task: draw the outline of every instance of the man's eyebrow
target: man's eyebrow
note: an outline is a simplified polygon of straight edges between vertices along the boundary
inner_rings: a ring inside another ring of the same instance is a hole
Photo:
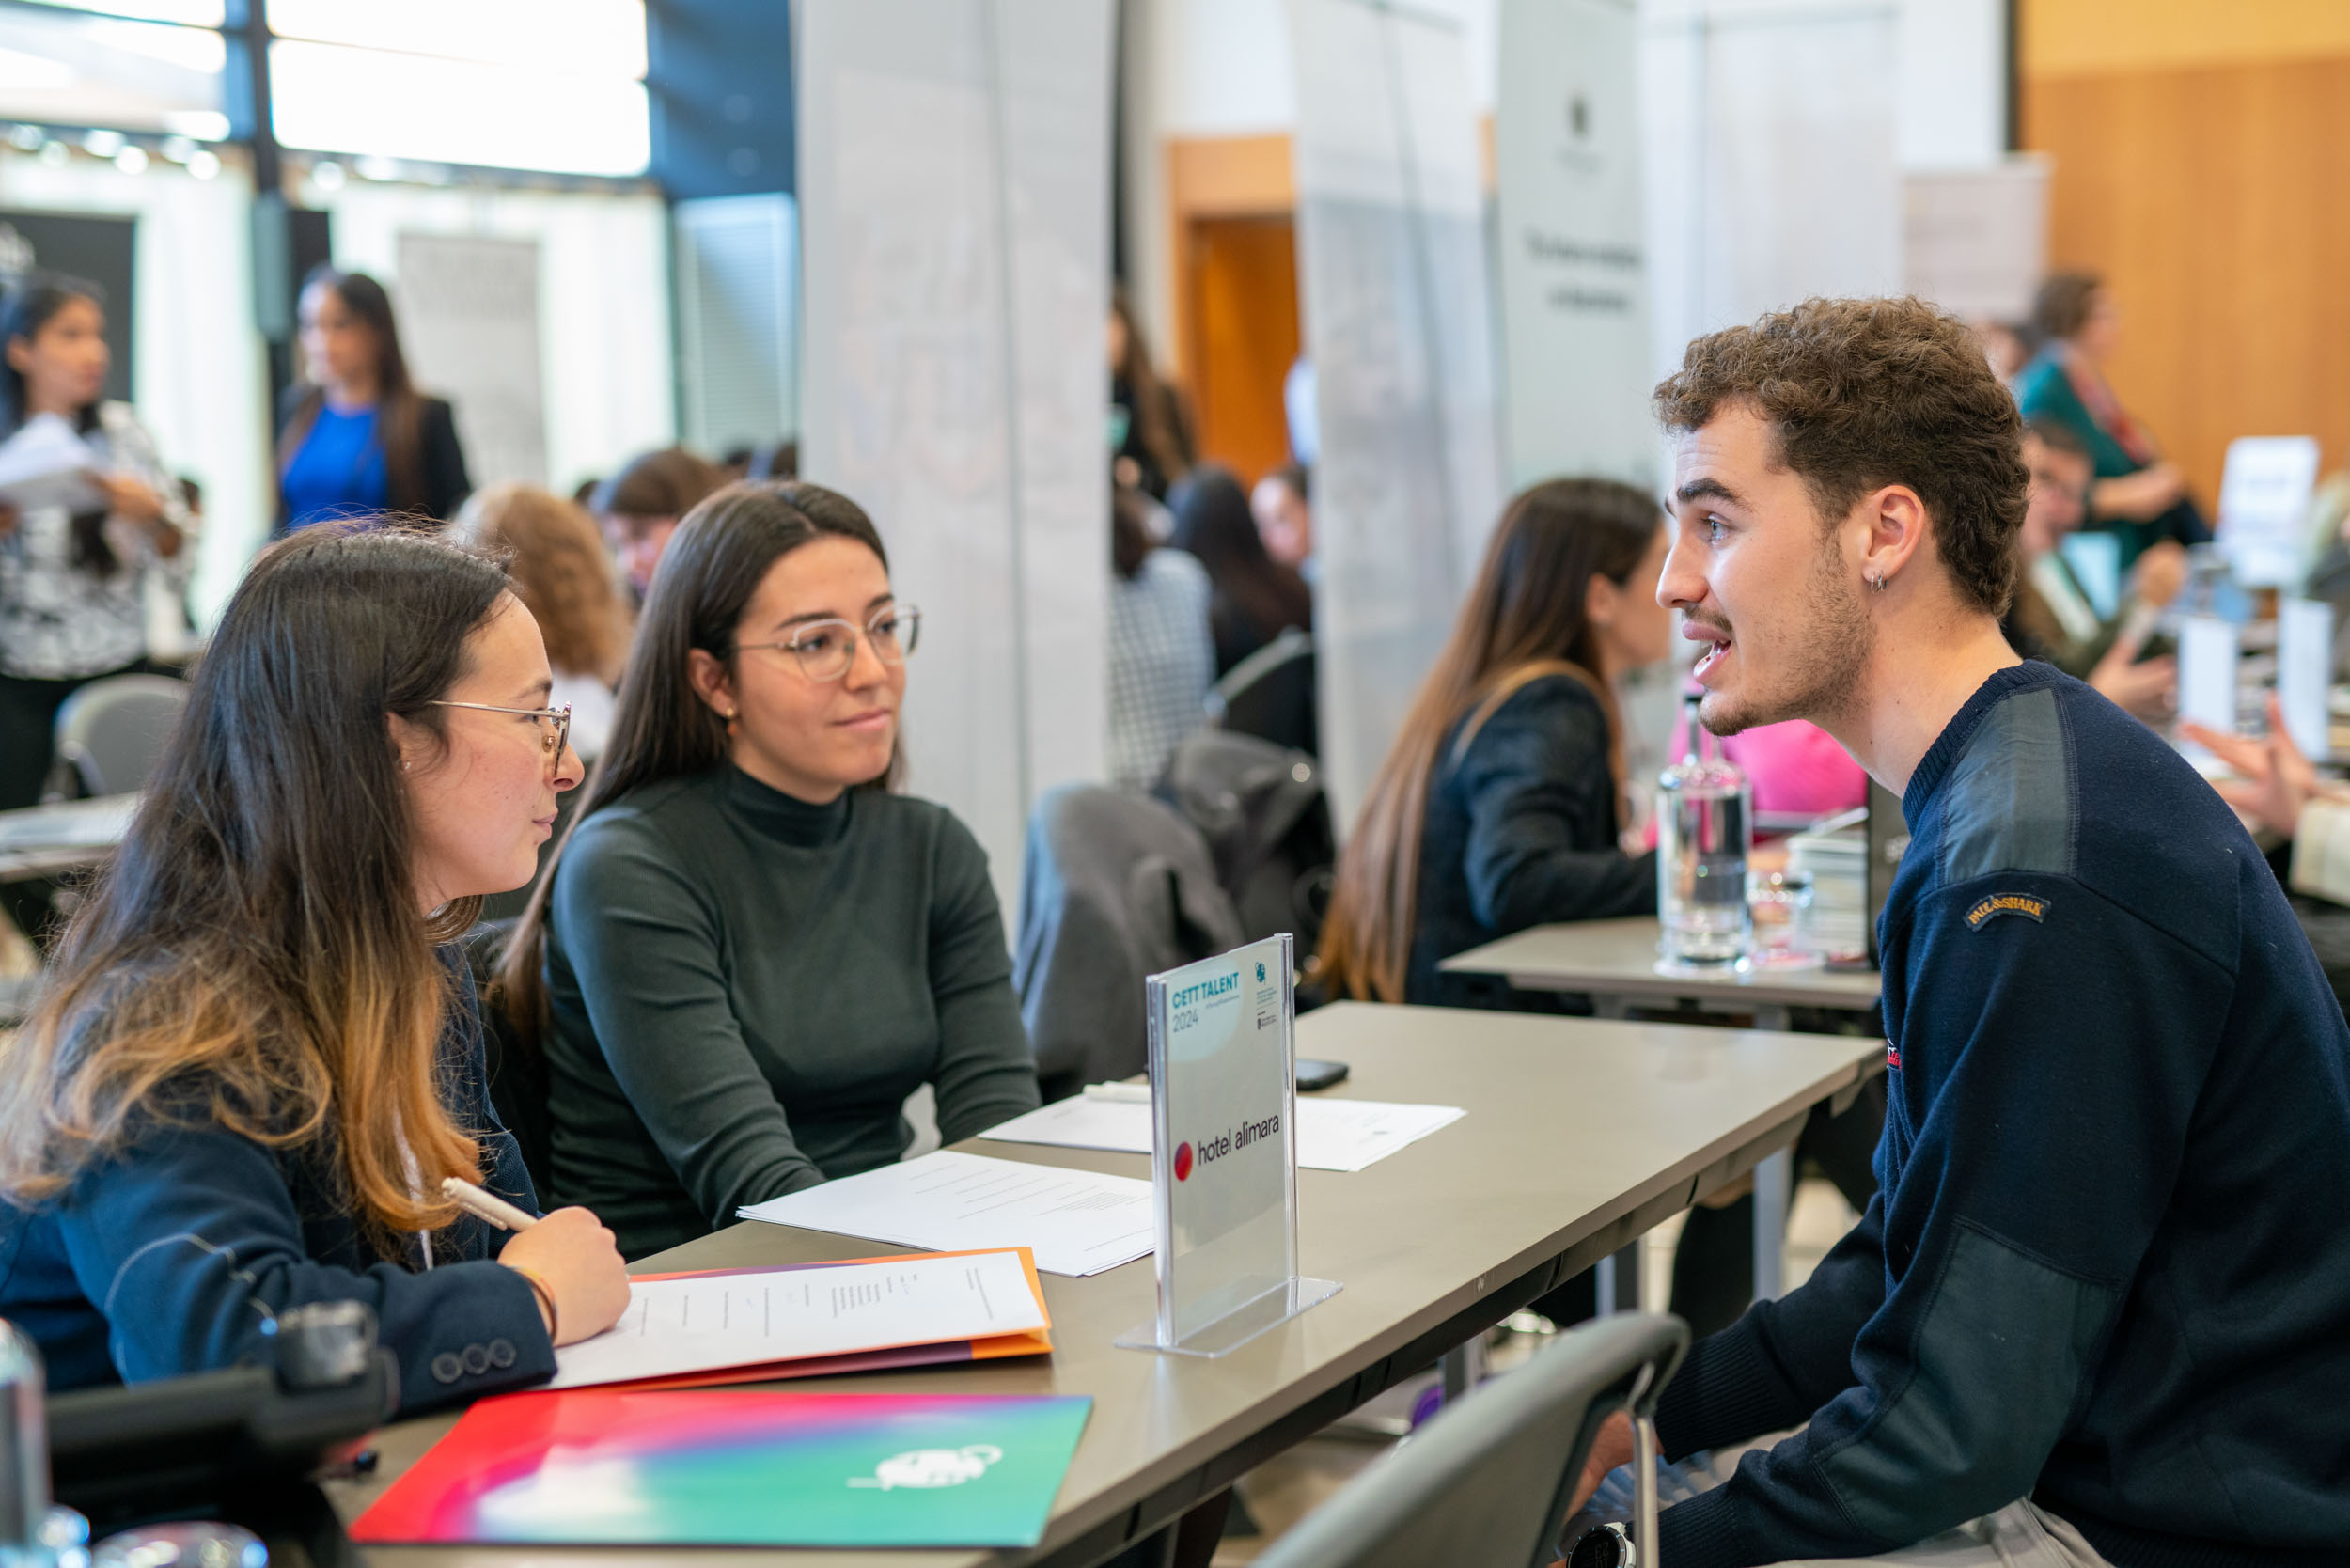
[[[1701,478],[1681,486],[1674,493],[1675,506],[1684,505],[1698,499],[1711,497],[1724,502],[1732,507],[1742,507],[1746,505],[1743,498],[1719,480],[1710,478]]]

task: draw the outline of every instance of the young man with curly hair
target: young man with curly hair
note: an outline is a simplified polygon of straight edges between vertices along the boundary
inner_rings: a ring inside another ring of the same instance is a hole
[[[2013,652],[2000,635],[2026,497],[2017,413],[1965,326],[1916,300],[1816,301],[1696,341],[1655,401],[1675,444],[1674,542],[1657,591],[1700,642],[1701,720],[1718,733],[1795,717],[1825,727],[1901,802],[1912,836],[1880,923],[1889,1090],[1876,1200],[1805,1286],[1699,1343],[1661,1402],[1658,1429],[1668,1460],[1795,1429],[1662,1517],[1656,1561],[1697,1568],[1860,1558],[1950,1568],[2221,1568],[2350,1562],[2350,1031],[2270,870],[2227,807],[2169,746],[2083,684]],[[1587,1483],[1631,1456],[1622,1419],[1603,1433]]]

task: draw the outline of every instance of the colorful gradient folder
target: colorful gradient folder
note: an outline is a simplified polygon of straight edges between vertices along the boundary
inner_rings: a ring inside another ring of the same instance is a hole
[[[350,1528],[351,1539],[366,1544],[664,1544],[868,1547],[1026,1546],[1039,1543],[1090,1409],[1089,1398],[819,1393],[755,1390],[640,1391],[594,1389],[509,1395],[481,1402]]]

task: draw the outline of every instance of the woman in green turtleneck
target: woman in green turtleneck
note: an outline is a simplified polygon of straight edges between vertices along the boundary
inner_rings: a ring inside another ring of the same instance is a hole
[[[898,713],[919,619],[892,596],[884,548],[869,519],[847,498],[811,484],[734,486],[695,508],[676,532],[648,597],[605,754],[575,826],[510,945],[505,978],[509,1011],[543,1022],[552,1151],[545,1186],[595,1206],[633,1259],[730,1224],[738,1207],[897,1161],[912,1137],[900,1107],[918,1085],[933,1084],[943,1137],[964,1138],[1040,1103],[995,892],[978,842],[944,808],[893,793]]]

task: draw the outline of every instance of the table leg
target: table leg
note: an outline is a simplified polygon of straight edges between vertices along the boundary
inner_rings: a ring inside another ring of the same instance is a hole
[[[1793,1147],[1769,1154],[1756,1164],[1753,1174],[1754,1293],[1756,1300],[1773,1299],[1784,1293],[1784,1246],[1793,1171]]]
[[[1444,1403],[1449,1404],[1466,1396],[1482,1379],[1486,1371],[1483,1338],[1480,1334],[1446,1353],[1441,1363]]]
[[[1618,1312],[1636,1312],[1640,1310],[1640,1273],[1643,1240],[1637,1239],[1616,1252],[1601,1259],[1594,1266],[1596,1315],[1604,1317]]]

